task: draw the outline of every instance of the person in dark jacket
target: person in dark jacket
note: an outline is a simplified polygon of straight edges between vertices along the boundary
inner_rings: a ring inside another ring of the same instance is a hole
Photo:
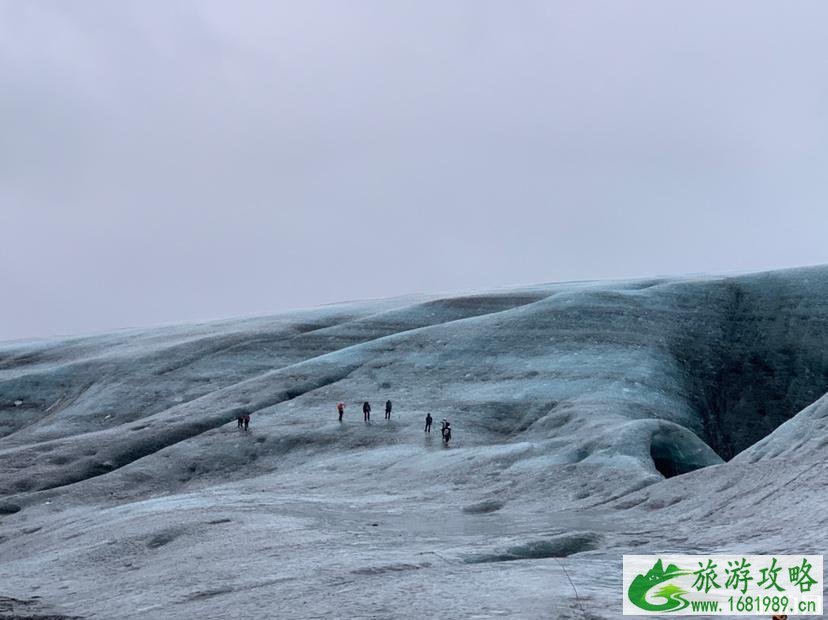
[[[390,419],[391,417],[392,406],[392,402],[388,399],[385,404],[385,419]]]
[[[337,406],[338,416],[338,418],[340,422],[342,421],[345,408],[345,406],[344,402],[339,402]]]
[[[237,428],[239,429],[243,428],[244,418],[243,414],[237,417]]]
[[[365,421],[370,421],[370,413],[371,409],[370,405],[366,400],[363,405],[364,422]]]
[[[249,426],[250,420],[250,415],[246,413],[243,417],[244,430],[247,431]]]
[[[451,426],[447,419],[444,418],[442,423],[441,432],[442,438],[445,446],[447,446],[451,438]]]
[[[429,435],[431,431],[431,427],[433,419],[430,413],[428,413],[425,419],[425,433],[429,433]]]

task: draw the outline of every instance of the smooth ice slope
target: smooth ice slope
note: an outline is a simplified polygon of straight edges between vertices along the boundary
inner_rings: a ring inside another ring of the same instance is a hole
[[[471,296],[354,303],[259,319],[0,345],[0,613],[61,614],[93,618],[486,616],[612,618],[620,616],[620,557],[623,552],[762,551],[823,553],[828,400],[819,400],[828,390],[828,268],[813,268],[742,276],[547,285]],[[455,440],[448,450],[421,431],[425,414],[452,419]],[[251,432],[236,431],[235,416],[251,413]],[[370,426],[360,420],[363,399],[375,406]],[[348,402],[344,424],[336,422],[335,403]],[[385,399],[395,402],[392,421],[381,419]],[[597,571],[617,575],[617,582],[594,580]]]

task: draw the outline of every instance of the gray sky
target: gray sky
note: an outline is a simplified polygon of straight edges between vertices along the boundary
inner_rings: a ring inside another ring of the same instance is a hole
[[[0,340],[272,312],[342,300],[575,279],[758,269],[828,262],[828,2],[698,1],[333,1],[328,2],[0,0]]]

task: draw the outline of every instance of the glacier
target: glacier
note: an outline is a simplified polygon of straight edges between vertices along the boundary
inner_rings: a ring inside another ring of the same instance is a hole
[[[625,553],[822,553],[825,548],[826,460],[828,453],[828,266],[747,274],[548,284],[458,296],[421,296],[347,303],[265,317],[0,344],[0,614],[21,618],[500,617],[611,618],[621,617],[621,556]],[[454,438],[448,448],[422,431],[426,414],[451,420]],[[382,420],[381,407],[387,398],[395,403],[391,420]],[[373,403],[372,423],[362,422],[361,402]],[[237,430],[235,419],[250,414],[250,432]],[[343,423],[337,422],[337,402],[347,403]]]

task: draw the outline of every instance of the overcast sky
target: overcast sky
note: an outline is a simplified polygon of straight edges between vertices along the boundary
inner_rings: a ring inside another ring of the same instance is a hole
[[[422,292],[461,291],[562,280],[748,270],[828,263],[828,3],[739,1],[397,1],[331,0],[327,2],[0,0],[0,340],[266,313],[344,300]]]

